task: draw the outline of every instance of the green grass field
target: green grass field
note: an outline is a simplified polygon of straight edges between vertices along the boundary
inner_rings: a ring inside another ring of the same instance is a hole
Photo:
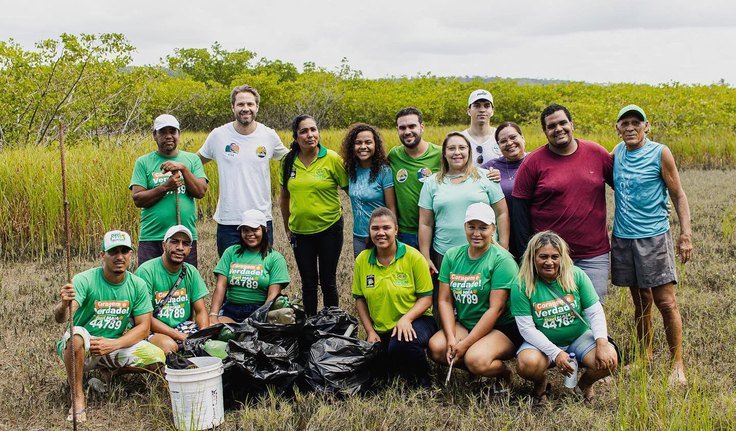
[[[736,336],[736,258],[735,248],[736,188],[733,171],[686,169],[681,176],[689,198],[693,217],[694,261],[679,269],[678,299],[684,320],[685,359],[690,384],[684,390],[666,387],[669,367],[660,316],[655,312],[655,363],[650,369],[635,360],[632,318],[633,308],[627,291],[610,288],[605,307],[610,331],[624,350],[625,361],[634,365],[618,372],[611,383],[597,386],[598,397],[590,408],[585,406],[574,397],[563,394],[561,378],[551,371],[554,394],[550,408],[533,409],[529,397],[531,386],[515,376],[511,394],[502,396],[489,396],[462,371],[455,370],[449,388],[440,386],[446,369],[436,368],[437,388],[431,391],[409,390],[398,384],[374,395],[340,400],[313,394],[298,394],[293,400],[273,396],[254,401],[251,405],[226,413],[225,423],[219,430],[395,430],[557,429],[674,430],[736,430],[736,358],[733,341]],[[55,342],[61,335],[63,326],[54,323],[51,311],[66,273],[64,261],[57,253],[0,261],[0,369],[5,377],[0,382],[0,430],[45,430],[72,429],[64,420],[69,404],[69,394],[61,361],[54,351]],[[142,430],[171,429],[171,409],[163,378],[152,375],[135,375],[116,379],[106,394],[89,393],[89,421],[80,430]],[[130,227],[132,221],[109,208],[127,213],[132,205],[126,186],[130,170],[116,173],[106,169],[107,182],[75,185],[80,194],[96,195],[113,189],[119,198],[104,200],[99,207],[81,211],[73,200],[72,210],[80,219],[105,218],[95,228]],[[217,260],[214,243],[214,223],[208,217],[200,221],[200,269],[211,291],[215,285],[212,270]],[[114,152],[103,158],[90,157],[74,181],[99,172],[107,159],[133,164],[137,149],[150,148],[151,143]],[[355,314],[348,287],[352,276],[351,242],[346,241],[338,271],[342,307]],[[275,209],[275,248],[286,256],[293,282],[286,292],[295,297],[301,290],[293,255],[289,250]],[[87,251],[75,254],[72,267],[75,273],[100,263]],[[37,200],[54,204],[54,211],[60,211],[59,194],[50,189]],[[58,215],[55,221],[37,226],[39,236],[49,229],[60,233]],[[352,229],[348,200],[344,198],[346,240]],[[188,149],[195,150],[199,144],[186,135]],[[54,170],[52,154],[47,155],[48,171]],[[88,242],[97,244],[99,237],[88,232]],[[36,246],[16,239],[13,245]],[[57,239],[50,251],[61,247]]]

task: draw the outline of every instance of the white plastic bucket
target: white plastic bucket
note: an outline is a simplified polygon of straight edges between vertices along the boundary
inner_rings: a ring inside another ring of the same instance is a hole
[[[165,370],[166,378],[169,384],[169,388],[173,413],[174,424],[177,429],[186,431],[210,429],[221,424],[224,419],[223,392],[222,380],[223,368],[221,359],[213,357],[194,357],[188,359],[198,366],[198,368],[186,369],[172,369],[167,366]]]

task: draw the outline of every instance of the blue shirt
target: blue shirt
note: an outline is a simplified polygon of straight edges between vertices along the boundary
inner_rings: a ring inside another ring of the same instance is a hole
[[[389,165],[384,165],[380,169],[376,178],[374,181],[369,181],[370,175],[370,168],[356,167],[356,181],[349,180],[348,192],[351,202],[354,222],[353,235],[362,238],[368,237],[368,225],[371,213],[376,208],[386,206],[383,190],[394,187],[392,175],[392,171]]]
[[[646,139],[645,143],[642,147],[635,150],[627,150],[623,142],[618,144],[614,150],[614,158],[613,173],[615,197],[615,211],[613,229],[613,235],[619,238],[632,239],[649,238],[663,234],[669,230],[669,218],[667,209],[668,191],[661,173],[661,155],[664,145]]]

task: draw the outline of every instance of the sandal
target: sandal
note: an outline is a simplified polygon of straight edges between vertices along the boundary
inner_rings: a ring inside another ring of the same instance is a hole
[[[77,423],[87,422],[86,412],[86,408],[84,408],[82,409],[76,413],[76,417]],[[73,422],[74,418],[73,417],[73,412],[72,408],[70,408],[68,414],[67,418],[66,416],[66,421],[71,422]]]
[[[551,383],[547,383],[546,388],[545,386],[545,391],[538,395],[533,395],[533,399],[532,406],[535,407],[544,407],[549,405],[549,401],[548,396],[552,389]]]

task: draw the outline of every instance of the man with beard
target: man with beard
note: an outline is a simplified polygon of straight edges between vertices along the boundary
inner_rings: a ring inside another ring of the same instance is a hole
[[[598,143],[573,138],[574,126],[569,109],[553,103],[542,111],[541,124],[548,141],[547,145],[541,147],[526,156],[517,173],[512,193],[512,211],[514,218],[512,225],[512,240],[519,253],[523,253],[531,236],[540,231],[550,230],[561,236],[570,245],[570,253],[575,265],[581,268],[589,277],[602,304],[608,288],[609,254],[610,247],[606,222],[606,208],[605,185],[613,186],[613,162],[609,153]]]
[[[216,161],[220,178],[218,204],[213,218],[217,223],[217,247],[219,257],[229,246],[239,243],[240,234],[237,228],[244,210],[257,209],[264,213],[267,218],[268,242],[273,243],[270,159],[280,160],[288,151],[274,130],[256,121],[261,97],[256,89],[245,84],[234,88],[231,93],[231,102],[234,121],[214,129],[198,152],[201,161],[205,164],[211,160]]]
[[[124,231],[111,231],[104,234],[100,256],[102,265],[78,274],[60,289],[60,300],[53,309],[54,318],[57,323],[68,322],[70,305],[74,316],[74,340],[69,342],[71,336],[68,330],[57,344],[57,351],[64,361],[70,386],[74,387],[75,399],[66,420],[73,421],[72,409],[76,410],[76,420],[83,423],[86,419],[86,401],[83,386],[83,372],[96,368],[104,369],[110,374],[140,370],[141,368],[156,369],[165,361],[163,351],[144,339],[149,335],[152,307],[145,281],[127,271],[132,257],[132,246],[130,236]],[[72,348],[74,352],[76,362],[72,362]],[[75,379],[71,380],[72,369]]]
[[[157,150],[139,157],[136,161],[129,186],[131,190],[134,204],[141,209],[138,254],[138,265],[163,254],[162,241],[166,230],[172,225],[180,223],[188,227],[193,234],[192,250],[186,261],[197,267],[197,253],[196,208],[195,199],[201,199],[207,191],[208,181],[201,162],[196,155],[178,149],[180,138],[180,126],[176,118],[168,113],[157,117],[154,122],[153,137],[158,146]],[[176,220],[178,210],[180,221]]]
[[[402,145],[391,148],[388,157],[393,173],[397,201],[399,232],[396,238],[403,243],[418,249],[418,243],[419,209],[418,204],[420,192],[424,182],[430,175],[439,171],[441,162],[441,147],[426,141],[422,137],[424,126],[421,112],[417,108],[408,107],[401,110],[396,114],[396,118],[398,135]]]
[[[145,262],[135,273],[147,283],[154,308],[149,341],[160,348],[166,353],[176,352],[188,335],[208,326],[208,318],[204,299],[209,292],[198,270],[193,266],[185,262],[186,256],[190,253],[193,241],[192,234],[188,228],[182,225],[175,225],[168,229],[163,241],[163,256]],[[191,319],[193,311],[195,318]]]

